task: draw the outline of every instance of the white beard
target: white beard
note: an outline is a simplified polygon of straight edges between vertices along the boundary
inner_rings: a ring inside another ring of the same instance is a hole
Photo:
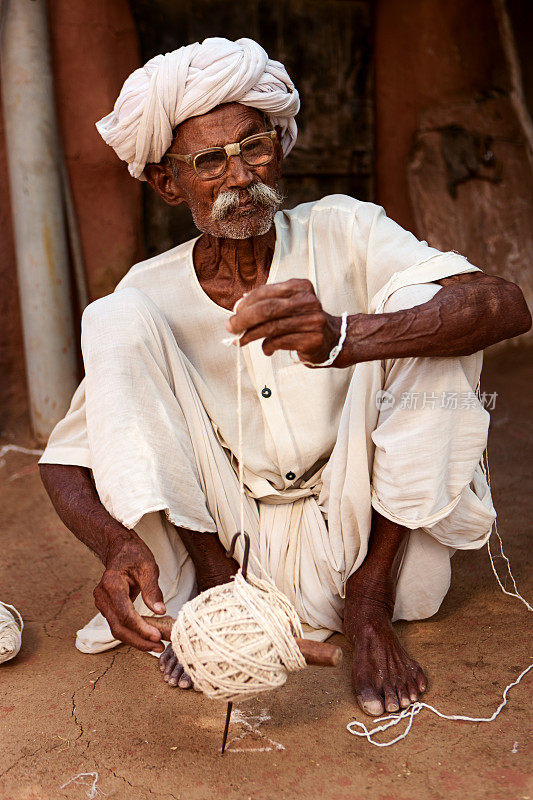
[[[209,221],[203,220],[198,208],[191,204],[191,211],[196,227],[203,232],[216,237],[234,239],[243,239],[266,234],[272,226],[275,214],[281,205],[283,197],[277,188],[272,188],[261,182],[256,182],[244,190],[254,203],[253,208],[246,215],[232,215],[238,209],[241,199],[242,193],[235,190],[231,190],[220,193],[213,204]]]

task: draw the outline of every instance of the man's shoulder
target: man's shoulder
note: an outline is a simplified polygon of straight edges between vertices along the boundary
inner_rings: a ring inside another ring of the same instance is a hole
[[[134,264],[117,285],[115,291],[142,282],[156,280],[165,269],[169,268],[173,269],[177,263],[188,259],[196,239],[191,239],[160,254]]]
[[[336,220],[341,224],[351,225],[356,220],[361,220],[365,219],[372,220],[379,211],[381,207],[371,202],[365,201],[343,194],[332,194],[317,200],[300,204],[291,209],[286,209],[281,212],[287,224],[291,225],[300,224],[307,225],[315,223],[319,224],[323,221],[330,224]]]

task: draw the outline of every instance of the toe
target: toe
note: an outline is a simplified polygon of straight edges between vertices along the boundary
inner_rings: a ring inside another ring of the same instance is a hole
[[[383,690],[385,703],[385,708],[387,712],[395,712],[399,710],[399,706],[398,697],[396,692],[394,688],[390,685],[385,685]]]
[[[411,702],[416,702],[419,697],[419,690],[418,685],[414,679],[410,678],[407,681],[407,689],[409,696]]]
[[[424,673],[419,667],[416,676],[416,685],[417,683],[419,693],[421,694],[425,692],[428,684],[427,679]]]
[[[370,686],[365,686],[356,691],[356,699],[361,709],[367,714],[373,716],[378,716],[384,713],[383,699],[380,693],[374,688]]]
[[[377,698],[370,700],[363,700],[358,696],[358,701],[361,708],[365,713],[371,716],[380,716],[384,711],[383,701],[381,699]]]
[[[406,684],[399,684],[396,689],[396,691],[399,702],[401,708],[407,708],[411,703],[409,691]]]
[[[171,645],[168,645],[161,655],[158,657],[158,661],[159,667],[161,671],[165,671],[165,668],[168,661],[173,655],[173,651]]]
[[[168,680],[169,686],[177,686],[181,677],[183,673],[183,667],[178,662],[174,667],[172,671],[169,675],[169,679]]]
[[[164,668],[165,678],[166,680],[170,676],[178,664],[177,658],[173,654],[167,661]]]
[[[192,682],[190,676],[185,672],[183,672],[178,682],[178,687],[182,689],[190,689],[192,685]]]

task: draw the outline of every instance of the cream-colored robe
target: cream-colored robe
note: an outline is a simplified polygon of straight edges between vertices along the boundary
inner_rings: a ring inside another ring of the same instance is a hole
[[[481,367],[481,354],[462,358],[414,358],[362,363],[351,368],[312,370],[293,362],[285,350],[266,357],[257,341],[244,349],[243,406],[246,524],[255,558],[295,605],[310,635],[320,638],[342,627],[344,583],[366,555],[372,509],[412,530],[399,572],[394,618],[417,619],[436,613],[451,580],[449,558],[455,549],[480,548],[487,539],[495,513],[479,461],[486,443],[489,417],[474,395]],[[161,570],[160,584],[172,615],[195,592],[194,571],[173,525],[199,531],[216,531],[225,546],[238,529],[237,435],[235,349],[221,345],[230,312],[214,303],[200,287],[193,265],[194,240],[131,268],[113,294],[92,303],[84,312],[81,341],[87,375],[75,394],[68,414],[54,429],[40,462],[84,465],[92,470],[99,496],[108,511],[128,528],[134,528],[151,547]],[[454,274],[477,270],[462,255],[435,251],[387,218],[381,207],[336,194],[275,215],[276,245],[268,283],[299,277],[311,280],[325,310],[335,315],[392,311],[426,302],[441,288],[433,282]],[[77,647],[95,653],[116,643],[100,614],[78,634]]]

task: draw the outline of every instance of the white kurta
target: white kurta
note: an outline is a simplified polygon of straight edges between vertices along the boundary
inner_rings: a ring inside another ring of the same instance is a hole
[[[342,627],[344,583],[365,557],[372,509],[412,530],[399,573],[394,618],[418,619],[435,613],[450,583],[449,555],[455,549],[479,548],[488,537],[495,514],[479,462],[487,437],[488,415],[473,394],[481,367],[481,354],[459,359],[417,358],[364,363],[348,369],[311,370],[293,362],[285,350],[267,358],[256,341],[244,349],[243,393],[244,475],[247,492],[246,523],[255,557],[295,605],[302,620],[319,637]],[[92,469],[99,496],[108,511],[128,528],[135,528],[152,548],[161,569],[161,585],[171,614],[194,592],[194,572],[173,525],[199,531],[216,531],[226,546],[238,528],[238,488],[233,455],[237,450],[235,351],[220,344],[231,312],[215,304],[201,288],[193,267],[194,240],[133,267],[112,294],[89,305],[83,316],[82,344],[86,373],[66,417],[54,429],[40,462],[82,465]],[[334,315],[391,311],[425,302],[441,288],[433,281],[477,269],[461,256],[432,249],[388,219],[380,207],[337,194],[275,215],[276,245],[268,283],[295,278],[310,278],[325,310]],[[115,643],[100,615],[78,635],[77,647],[93,653]],[[375,401],[379,390],[390,392],[385,406]]]

